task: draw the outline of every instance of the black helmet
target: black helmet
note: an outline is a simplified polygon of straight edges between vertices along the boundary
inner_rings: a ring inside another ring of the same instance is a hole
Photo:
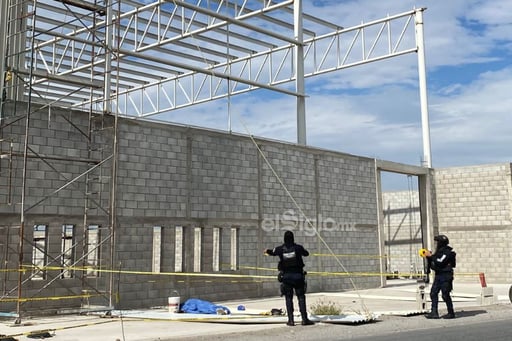
[[[286,231],[284,235],[284,243],[287,245],[293,245],[294,243],[294,235],[292,231]]]
[[[437,241],[438,243],[438,245],[447,245],[449,244],[449,240],[447,236],[443,235],[438,235],[434,237],[434,241]]]

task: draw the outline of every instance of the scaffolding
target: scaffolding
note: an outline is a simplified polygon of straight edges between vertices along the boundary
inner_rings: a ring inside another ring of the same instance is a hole
[[[81,280],[80,292],[67,288],[68,296],[90,306],[92,296],[96,305],[114,306],[113,273],[101,277],[98,271],[104,268],[114,269],[116,246],[116,194],[118,123],[120,118],[165,120],[171,111],[260,89],[297,98],[297,143],[306,145],[305,104],[305,78],[411,53],[418,53],[421,82],[423,46],[421,26],[423,8],[347,28],[304,13],[301,1],[293,0],[117,0],[1,0],[0,47],[1,62],[0,139],[0,210],[20,215],[20,224],[0,227],[7,230],[3,235],[3,299],[15,299],[18,319],[24,311],[25,286],[35,277],[43,279],[44,284],[31,293],[31,299],[42,295],[50,285],[67,276],[75,276]],[[63,226],[62,237],[66,241],[59,256],[42,263],[41,258],[49,257],[47,246],[40,242],[48,231],[42,226],[34,226],[33,239],[26,225],[26,215],[50,198],[69,188],[82,190],[83,218],[80,234],[72,234],[70,226]],[[47,112],[48,125],[66,122],[87,147],[87,155],[60,155],[55,151],[50,155],[33,139],[31,115],[36,112]],[[32,159],[55,171],[59,185],[38,196],[33,195],[27,182],[27,165]],[[8,128],[20,119],[25,121],[24,141],[15,141],[8,133]],[[22,182],[13,182],[13,163],[23,163]],[[76,121],[75,111],[88,112],[86,128]],[[17,271],[12,272],[10,253],[18,254]],[[81,256],[72,255],[69,250],[80,244]],[[71,175],[62,164],[79,165]],[[52,262],[64,268],[53,271],[45,270]],[[17,275],[17,285],[9,288],[6,283]],[[54,113],[56,107],[65,109],[68,114]],[[33,254],[31,261],[27,258],[27,243]],[[231,118],[227,117],[227,131],[231,129]],[[17,241],[17,251],[11,247],[13,240]],[[101,252],[109,257],[96,257]]]

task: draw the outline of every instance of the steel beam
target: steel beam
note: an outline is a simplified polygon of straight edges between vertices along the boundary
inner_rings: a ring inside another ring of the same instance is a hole
[[[105,8],[96,5],[82,0],[53,0],[56,1],[61,2],[67,5],[69,5],[84,9],[88,11],[95,12],[96,12],[101,15],[105,15]]]

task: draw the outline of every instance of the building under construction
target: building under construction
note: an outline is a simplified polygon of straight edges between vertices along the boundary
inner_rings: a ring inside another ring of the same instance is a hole
[[[0,311],[20,317],[35,311],[60,312],[94,309],[145,307],[163,305],[174,290],[182,296],[215,300],[276,295],[275,262],[262,254],[263,249],[279,243],[285,229],[292,229],[305,247],[315,252],[308,264],[310,291],[329,291],[376,287],[384,284],[387,270],[380,172],[389,171],[417,176],[420,190],[417,201],[419,230],[414,242],[427,245],[429,236],[441,228],[438,207],[434,207],[436,188],[430,163],[428,128],[425,132],[425,167],[416,167],[308,147],[306,141],[304,78],[410,53],[417,53],[420,73],[420,96],[425,96],[421,8],[347,29],[303,12],[301,1],[183,0],[161,1],[10,0],[1,2],[1,80],[2,90],[0,120],[0,249],[2,262]],[[242,94],[262,89],[297,98],[297,144],[284,143],[223,131],[186,127],[164,122],[165,113],[203,103]],[[498,168],[510,189],[510,165]],[[510,233],[506,218],[497,225]]]

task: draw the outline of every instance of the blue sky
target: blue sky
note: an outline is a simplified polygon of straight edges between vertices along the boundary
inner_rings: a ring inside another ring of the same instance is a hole
[[[366,22],[426,6],[424,17],[432,164],[434,168],[507,162],[512,162],[512,0],[481,1],[477,0],[424,1],[390,0],[383,1],[373,0],[342,1],[338,0],[304,0],[304,11],[347,28]],[[308,79],[306,85],[307,143],[311,146],[421,166],[423,151],[416,53],[348,69]],[[233,131],[246,133],[244,123],[252,135],[296,142],[295,97],[277,96],[262,90],[231,98],[229,104],[233,119]],[[220,100],[203,108],[194,108],[195,116],[188,116],[188,123],[215,128],[227,129],[226,101]]]
[[[415,8],[426,7],[424,18],[429,106],[432,153],[432,163],[434,167],[444,167],[502,162],[512,162],[510,126],[512,127],[512,101],[510,97],[512,83],[512,1],[399,1],[312,1],[324,4],[320,11],[325,13],[324,19],[336,20],[333,14],[341,13],[338,20],[345,26],[352,26],[362,20],[366,21]],[[322,136],[320,127],[310,127],[308,139],[311,145],[320,144],[325,147],[395,161],[419,165],[422,153],[420,115],[415,74],[416,56],[408,55],[385,62],[382,67],[396,70],[396,79],[393,83],[388,79],[386,83],[373,79],[371,84],[354,85],[353,89],[341,89],[334,100],[347,102],[352,106],[350,110],[353,115],[349,122],[357,122],[353,134],[347,132],[348,136],[329,139]],[[348,71],[342,70],[338,74],[358,78],[366,66]],[[368,67],[369,71],[382,66],[376,63]],[[316,115],[308,111],[310,119]],[[310,4],[307,9],[317,10]],[[367,120],[357,120],[366,115]],[[402,75],[412,82],[404,81]],[[361,94],[353,96],[359,89]],[[372,132],[366,136],[365,130]]]

